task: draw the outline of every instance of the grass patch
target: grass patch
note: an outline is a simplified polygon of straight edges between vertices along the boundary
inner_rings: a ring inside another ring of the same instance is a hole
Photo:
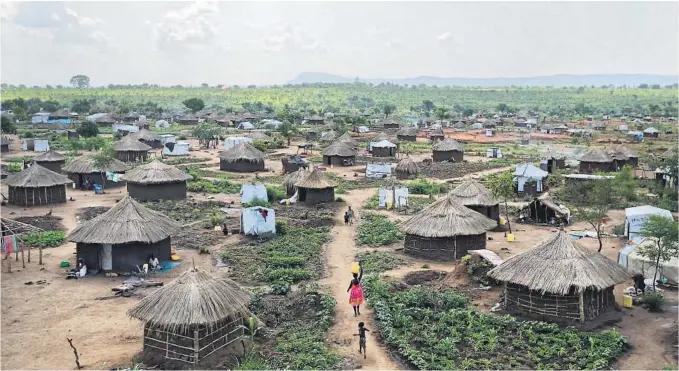
[[[273,239],[264,243],[254,243],[227,247],[222,252],[222,256],[233,268],[231,272],[233,278],[238,281],[249,283],[265,283],[292,284],[320,277],[323,265],[321,261],[321,246],[330,240],[329,229],[324,227],[303,228],[299,227],[287,227],[284,235],[279,234]]]
[[[408,200],[408,209],[413,212],[418,212],[425,208],[427,206],[435,201],[436,201],[436,199],[427,197],[409,197]]]
[[[373,274],[363,278],[362,285],[370,306],[374,308],[378,330],[384,342],[417,369],[605,369],[611,367],[612,362],[629,347],[626,339],[614,330],[606,330],[599,333],[580,332],[574,329],[561,329],[557,325],[534,321],[520,321],[510,316],[498,316],[488,315],[467,307],[469,300],[450,289],[444,290],[425,287],[417,287],[402,291],[396,290],[391,283]]]
[[[204,219],[213,220],[218,217],[223,217],[223,213],[219,209],[219,203],[215,202],[195,202],[183,200],[182,201],[164,200],[158,200],[160,201],[148,202],[144,205],[153,210],[161,212],[172,219],[181,223],[185,224]]]
[[[387,216],[371,213],[365,213],[361,216],[361,220],[357,229],[357,241],[358,245],[381,246],[397,242],[403,239],[403,234],[399,229],[397,223],[390,221]]]
[[[25,234],[20,237],[24,241],[19,241],[19,245],[33,248],[38,247],[44,248],[49,247],[57,247],[63,244],[65,240],[65,231],[44,231],[42,232],[34,232]]]
[[[388,252],[380,251],[375,251],[373,252],[362,252],[357,254],[356,258],[360,263],[365,273],[381,273],[410,263],[405,257]]]
[[[399,146],[399,152],[404,153],[415,154],[430,153],[432,150],[432,144],[425,142],[414,142],[402,141]]]
[[[365,205],[363,205],[363,209],[370,210],[375,210],[379,209],[379,197],[377,191],[374,195],[369,198]]]
[[[427,180],[423,177],[417,177],[419,178],[409,181],[407,184],[410,194],[430,195],[434,195],[444,193],[448,190],[448,186],[444,183],[439,183],[431,182]]]

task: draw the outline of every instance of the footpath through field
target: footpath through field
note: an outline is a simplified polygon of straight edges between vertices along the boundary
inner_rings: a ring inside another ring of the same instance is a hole
[[[386,349],[377,342],[375,333],[376,329],[372,312],[365,302],[361,307],[361,316],[355,317],[349,302],[349,295],[346,291],[351,280],[351,265],[358,251],[355,243],[357,223],[352,226],[345,226],[343,216],[348,206],[352,207],[356,220],[360,211],[360,207],[375,193],[375,189],[356,189],[347,194],[342,196],[346,202],[335,217],[336,223],[332,230],[332,242],[327,246],[328,270],[328,277],[320,282],[329,286],[334,297],[337,302],[336,313],[336,322],[334,326],[329,332],[330,341],[338,345],[339,350],[345,355],[354,358],[363,369],[374,370],[394,370],[398,368],[388,355]],[[367,360],[358,354],[358,337],[353,337],[360,321],[364,322],[366,327],[371,331],[367,337]]]

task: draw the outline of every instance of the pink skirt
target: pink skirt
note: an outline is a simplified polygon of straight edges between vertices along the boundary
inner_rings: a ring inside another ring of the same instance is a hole
[[[361,288],[360,285],[353,285],[350,291],[350,295],[349,302],[352,306],[357,306],[362,304],[363,302],[363,293]]]

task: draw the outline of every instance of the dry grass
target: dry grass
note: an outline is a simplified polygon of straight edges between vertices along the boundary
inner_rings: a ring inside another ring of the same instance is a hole
[[[54,162],[65,161],[67,157],[55,151],[50,150],[34,158],[33,159],[34,162]]]
[[[349,147],[346,143],[340,142],[336,142],[325,148],[321,153],[325,156],[334,156],[347,157],[356,156],[356,151],[352,148]]]
[[[435,151],[443,152],[452,151],[464,152],[464,148],[463,147],[460,143],[455,140],[451,138],[448,138],[436,144],[432,147],[432,150]]]
[[[301,180],[295,183],[295,186],[299,188],[315,189],[319,189],[332,188],[337,187],[338,183],[328,178],[325,173],[315,168],[308,175]]]
[[[410,175],[415,175],[419,173],[420,169],[418,165],[412,159],[408,158],[405,158],[402,160],[396,165],[395,170],[397,172],[404,173]]]
[[[120,140],[114,143],[113,146],[114,150],[119,152],[124,151],[134,151],[138,152],[147,151],[152,149],[152,147],[134,138],[129,136],[125,136]]]
[[[225,161],[231,163],[238,161],[259,162],[264,162],[265,154],[260,151],[251,144],[249,143],[243,142],[225,151],[220,154],[220,159]]]
[[[64,166],[62,170],[68,173],[88,174],[93,173],[105,172],[109,171],[110,172],[123,173],[129,169],[130,166],[116,159],[114,159],[108,167],[104,169],[97,168],[92,157],[93,153],[75,158],[69,163]]]
[[[30,167],[18,173],[11,175],[2,182],[6,185],[13,187],[33,188],[44,187],[49,187],[57,185],[74,183],[73,181],[63,175],[57,173],[37,164],[35,164]]]
[[[157,160],[155,160],[149,163],[139,166],[129,171],[123,175],[123,180],[133,183],[140,184],[160,184],[178,182],[184,182],[192,179],[192,176],[186,174],[181,170],[171,165],[165,164]]]
[[[499,201],[493,198],[489,190],[475,180],[467,180],[454,189],[451,193],[451,196],[459,203],[466,206],[494,206],[499,204]]]

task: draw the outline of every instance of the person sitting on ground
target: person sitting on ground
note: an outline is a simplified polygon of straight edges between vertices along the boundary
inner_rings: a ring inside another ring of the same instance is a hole
[[[150,267],[152,271],[161,270],[162,270],[162,266],[161,268],[158,258],[153,254],[152,254],[149,260],[149,267]]]

